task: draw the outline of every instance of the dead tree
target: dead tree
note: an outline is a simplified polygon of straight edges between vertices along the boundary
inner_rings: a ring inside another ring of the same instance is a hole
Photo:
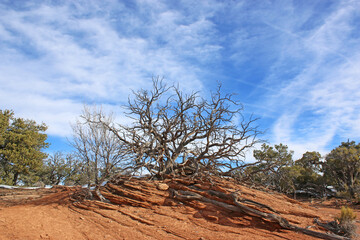
[[[91,109],[85,106],[82,114],[76,124],[72,125],[73,131],[73,138],[70,144],[75,148],[77,156],[84,162],[85,172],[87,175],[89,192],[92,197],[90,187],[93,183],[95,187],[95,193],[101,201],[107,201],[100,193],[99,189],[105,180],[110,178],[112,173],[120,167],[124,167],[129,163],[128,159],[129,156],[127,148],[122,143],[104,124],[100,124],[94,119],[101,119],[101,123],[108,123],[112,121],[112,116],[106,116],[101,110]]]
[[[168,174],[194,174],[201,173],[229,175],[234,171],[244,166],[244,159],[246,151],[259,141],[257,137],[260,132],[255,124],[257,119],[251,117],[247,120],[243,115],[243,106],[230,94],[223,95],[220,86],[211,95],[209,100],[202,98],[197,91],[186,95],[176,86],[167,87],[161,79],[155,78],[153,82],[153,87],[150,92],[142,89],[133,93],[135,98],[129,99],[125,114],[134,121],[130,126],[120,125],[102,121],[101,118],[96,119],[117,136],[118,140],[130,148],[134,157],[133,161],[137,168],[145,168],[153,175],[162,177]]]

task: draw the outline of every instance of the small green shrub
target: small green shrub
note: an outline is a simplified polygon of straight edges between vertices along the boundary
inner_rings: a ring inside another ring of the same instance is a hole
[[[356,215],[353,210],[349,207],[342,206],[341,208],[341,212],[340,217],[337,217],[336,220],[338,220],[340,224],[346,221],[354,221],[356,219]]]
[[[340,234],[347,237],[352,238],[356,237],[356,227],[357,227],[355,223],[356,215],[353,210],[349,207],[347,207],[343,206],[342,208],[341,206],[341,212],[340,216],[336,218],[338,224]]]

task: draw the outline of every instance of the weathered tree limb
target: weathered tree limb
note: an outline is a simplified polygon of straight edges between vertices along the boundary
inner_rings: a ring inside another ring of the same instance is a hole
[[[240,198],[237,194],[237,201],[251,204],[270,210],[272,212],[278,213],[277,211],[270,207],[264,204],[260,203],[257,202],[249,199],[244,198]],[[207,192],[211,195],[218,196],[216,197],[228,199],[230,200],[233,200],[233,198],[232,194],[227,194],[220,192],[212,190],[210,190]]]
[[[349,238],[333,234],[330,234],[313,231],[305,228],[298,227],[293,225],[293,229],[292,230],[303,233],[304,234],[319,238],[329,240],[350,240]]]
[[[337,223],[335,221],[331,222],[325,223],[320,222],[319,219],[315,218],[314,221],[314,223],[327,230],[332,232],[336,234],[340,233],[340,230]]]
[[[199,200],[205,202],[211,203],[217,206],[219,206],[231,211],[238,212],[243,212],[236,207],[236,206],[228,204],[214,200],[204,197],[199,194],[193,192],[180,190],[178,191],[171,189],[173,194],[173,197],[180,200]]]
[[[185,201],[192,200],[196,200],[213,204],[231,211],[237,212],[241,212],[251,216],[257,217],[273,222],[278,223],[281,227],[285,229],[303,233],[304,234],[315,237],[328,240],[348,240],[349,238],[344,237],[336,235],[328,234],[314,231],[296,226],[291,224],[284,218],[276,214],[268,213],[257,210],[241,204],[236,193],[231,194],[235,205],[233,205],[222,202],[207,198],[199,194],[194,192],[181,190],[177,191],[173,189],[170,189],[173,197],[177,199]],[[215,193],[217,197],[228,199],[230,194],[227,194],[215,191],[211,191],[214,195]]]
[[[110,201],[104,197],[100,191],[99,187],[97,186],[95,189],[95,193],[98,198],[99,198],[101,202],[104,202],[109,203]]]

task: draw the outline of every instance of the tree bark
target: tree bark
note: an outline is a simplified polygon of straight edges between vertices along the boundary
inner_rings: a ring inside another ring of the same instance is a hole
[[[13,182],[14,187],[17,183],[18,178],[19,174],[20,173],[16,172],[14,173]]]
[[[111,202],[103,196],[100,191],[100,186],[96,186],[95,188],[95,192],[96,196],[100,199],[101,202],[108,202],[106,203]]]

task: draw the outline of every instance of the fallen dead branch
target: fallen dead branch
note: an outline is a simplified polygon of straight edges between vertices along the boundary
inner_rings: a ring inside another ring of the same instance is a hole
[[[259,210],[246,206],[240,202],[245,202],[250,203],[269,210],[275,212],[273,209],[263,204],[250,200],[242,199],[235,193],[228,194],[212,190],[204,191],[209,194],[225,200],[232,200],[234,204],[229,204],[202,196],[201,194],[190,191],[184,190],[177,190],[170,188],[171,196],[176,199],[183,201],[195,200],[213,204],[217,206],[221,207],[234,212],[241,212],[251,216],[258,217],[265,220],[279,224],[282,228],[298,232],[315,237],[328,240],[346,240],[350,238],[348,238],[336,235],[318,232],[296,226],[289,223],[289,221],[279,215],[271,213],[259,211]]]

